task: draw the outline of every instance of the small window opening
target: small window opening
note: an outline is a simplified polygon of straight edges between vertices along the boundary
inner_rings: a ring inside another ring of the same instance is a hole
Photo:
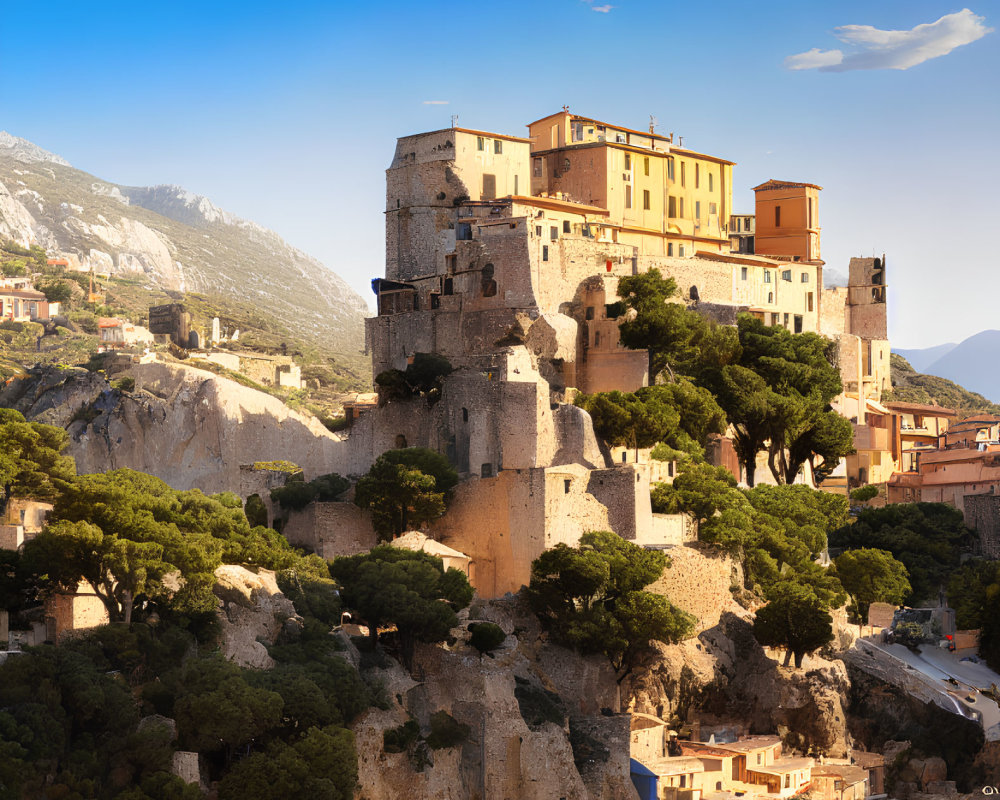
[[[481,478],[488,478],[493,477],[493,465],[490,463],[485,463],[481,465]]]
[[[594,306],[587,306],[585,313],[585,320],[594,320]]]
[[[571,483],[571,479],[565,479],[564,482],[564,493],[567,494],[570,492]]]
[[[397,434],[395,438],[394,445],[395,449],[401,449],[408,447],[406,436],[402,434]]]
[[[468,422],[469,417],[468,410],[468,409],[463,407],[462,410],[462,414],[463,422]]]
[[[549,249],[546,244],[542,249],[542,260],[547,262],[549,259]]]
[[[623,451],[621,455],[622,464],[623,463],[627,463],[627,451]]]
[[[563,233],[570,233],[571,231],[571,224],[569,220],[564,220],[563,223]]]

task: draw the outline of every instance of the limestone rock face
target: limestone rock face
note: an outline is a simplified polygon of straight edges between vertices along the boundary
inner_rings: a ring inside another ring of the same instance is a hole
[[[397,700],[388,710],[369,709],[353,724],[359,757],[359,796],[373,798],[404,797],[413,800],[481,798],[485,800],[552,800],[634,800],[637,796],[628,775],[629,717],[615,713],[618,693],[613,672],[604,657],[582,657],[538,639],[537,623],[525,613],[523,598],[509,596],[483,606],[480,618],[500,624],[509,636],[491,655],[480,656],[469,644],[465,624],[453,631],[454,646],[417,645],[413,669],[416,680],[392,662],[368,676],[384,683],[387,695]],[[383,752],[383,732],[414,718],[426,736],[432,714],[443,710],[470,729],[466,741],[455,747],[433,750],[421,748],[419,758],[431,761],[416,768],[411,754]],[[559,722],[536,718],[530,710],[540,697],[559,695],[566,716]]]
[[[67,427],[72,439],[66,453],[75,457],[79,473],[100,472],[125,467],[153,474],[177,489],[198,488],[209,494],[241,487],[241,465],[284,459],[300,465],[308,478],[331,472],[351,472],[342,438],[328,431],[316,418],[296,413],[274,397],[197,368],[178,363],[154,362],[134,365],[127,371],[135,378],[135,391],[126,394],[113,389],[103,377],[83,370],[36,369],[0,391],[0,402],[22,411],[30,420]],[[85,418],[72,421],[82,409],[88,412]]]
[[[538,358],[570,361],[576,361],[576,345],[578,325],[574,319],[563,314],[543,314],[533,322],[528,330],[525,343]]]
[[[273,644],[288,619],[297,617],[294,606],[280,591],[273,571],[261,569],[255,572],[238,565],[222,565],[216,571],[215,595],[219,598],[222,651],[226,658],[244,667],[262,669],[271,668],[274,664],[260,638]]]
[[[716,729],[738,733],[775,732],[794,734],[796,749],[839,758],[848,757],[850,747],[846,710],[850,685],[843,662],[829,662],[811,655],[803,669],[786,668],[767,656],[754,638],[748,613],[723,612],[718,624],[679,644],[660,647],[623,685],[634,711],[653,714],[664,719],[697,720],[703,740]]]

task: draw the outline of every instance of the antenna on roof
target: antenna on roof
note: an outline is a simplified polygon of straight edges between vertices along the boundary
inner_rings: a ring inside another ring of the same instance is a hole
[[[451,127],[454,128],[456,127],[459,116],[458,114],[454,114],[452,115],[451,116]]]
[[[678,145],[679,147],[683,147],[683,138],[682,136],[678,136]]]
[[[562,108],[565,113],[568,113],[569,111],[569,106],[564,104],[562,107]]]
[[[652,115],[650,115],[649,131],[651,134],[655,132],[655,128],[658,124],[658,121],[656,117]]]

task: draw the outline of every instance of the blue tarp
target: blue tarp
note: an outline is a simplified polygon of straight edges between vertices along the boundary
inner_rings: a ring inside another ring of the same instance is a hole
[[[640,762],[634,759],[630,759],[630,777],[638,793],[641,800],[657,800],[658,796],[658,779],[655,773],[650,770]]]

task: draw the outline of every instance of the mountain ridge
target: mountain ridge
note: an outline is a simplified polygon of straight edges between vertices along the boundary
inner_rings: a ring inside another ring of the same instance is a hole
[[[0,135],[0,235],[23,246],[40,245],[84,268],[123,277],[137,277],[165,290],[225,295],[250,301],[298,331],[305,339],[356,355],[363,345],[363,318],[370,313],[367,303],[339,275],[263,226],[221,209],[208,199],[177,186],[131,187],[111,183],[72,167],[65,159],[6,132]]]

